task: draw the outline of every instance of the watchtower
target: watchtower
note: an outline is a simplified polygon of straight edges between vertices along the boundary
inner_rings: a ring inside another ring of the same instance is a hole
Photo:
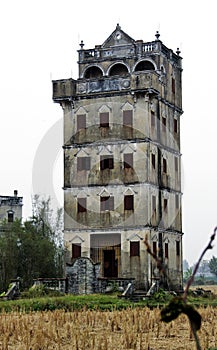
[[[179,48],[175,53],[164,45],[160,39],[160,33],[156,33],[154,41],[146,42],[132,38],[117,25],[115,29],[102,45],[98,45],[91,49],[85,49],[82,40],[78,52],[79,76],[77,80],[71,79],[53,80],[53,100],[62,106],[64,117],[64,236],[67,246],[66,263],[80,257],[87,257],[92,259],[94,263],[100,263],[100,276],[105,278],[134,278],[137,287],[148,289],[159,276],[155,262],[147,252],[144,240],[148,241],[153,253],[161,259],[167,271],[168,280],[164,281],[169,288],[180,289],[182,285],[182,257],[181,178],[180,129],[180,117],[182,113],[182,68]]]

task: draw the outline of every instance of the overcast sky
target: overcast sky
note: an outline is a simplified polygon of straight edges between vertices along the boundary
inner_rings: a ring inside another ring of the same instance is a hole
[[[31,196],[36,193],[50,195],[57,206],[63,206],[63,186],[62,148],[62,111],[59,105],[52,102],[52,79],[78,78],[77,64],[79,44],[82,39],[87,50],[103,43],[119,23],[122,29],[135,40],[151,41],[155,39],[156,30],[160,31],[160,38],[166,46],[175,51],[179,46],[183,60],[183,107],[184,113],[181,118],[181,141],[183,180],[183,207],[184,257],[190,264],[194,263],[207,243],[212,232],[217,223],[217,160],[216,154],[217,146],[216,131],[217,127],[216,94],[217,71],[216,66],[217,43],[216,32],[216,9],[214,0],[177,2],[171,0],[141,1],[131,2],[110,0],[106,2],[96,0],[79,2],[65,0],[59,1],[45,0],[2,1],[0,15],[1,49],[0,80],[0,90],[1,102],[0,106],[1,126],[0,148],[1,164],[0,195],[13,195],[14,188],[18,190],[18,194],[24,197],[23,215],[25,219],[31,215]],[[204,256],[208,259],[213,255],[217,256],[217,238],[214,249]],[[46,166],[50,171],[45,172]]]

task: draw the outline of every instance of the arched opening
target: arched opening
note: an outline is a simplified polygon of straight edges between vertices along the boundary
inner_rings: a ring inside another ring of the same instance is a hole
[[[118,63],[120,64],[116,64],[111,67],[109,74],[109,76],[116,76],[114,75],[122,76],[126,76],[128,74],[128,70],[126,66],[122,64]]]
[[[148,61],[149,60],[145,60],[140,62],[136,65],[135,70],[136,71],[146,71],[155,70],[155,68],[152,62]]]
[[[101,78],[103,76],[102,72],[100,68],[95,66],[94,66],[87,68],[86,72],[85,70],[84,78],[88,79],[97,78]]]

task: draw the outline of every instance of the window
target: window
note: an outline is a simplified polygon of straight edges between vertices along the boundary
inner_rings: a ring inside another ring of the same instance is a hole
[[[168,247],[168,243],[165,243],[165,258],[168,258],[169,256]]]
[[[77,131],[82,130],[80,129],[85,129],[86,127],[86,115],[84,114],[79,114],[81,115],[77,115]]]
[[[107,211],[114,210],[114,197],[112,196],[107,196],[105,197],[101,197],[100,200],[100,210],[103,211]]]
[[[174,133],[177,133],[178,131],[178,123],[177,119],[174,119]]]
[[[154,255],[157,255],[157,242],[154,241],[153,244],[152,250]]]
[[[124,110],[123,113],[123,125],[125,126],[132,127],[133,123],[132,117],[133,113],[133,111],[131,110]]]
[[[165,132],[166,130],[166,118],[164,117],[162,117],[162,131]]]
[[[124,154],[124,169],[131,168],[133,168],[133,153],[128,153],[130,154]]]
[[[179,196],[177,195],[175,195],[175,203],[176,209],[179,209]]]
[[[125,195],[124,198],[124,210],[134,210],[134,196],[132,195]]]
[[[153,169],[157,168],[156,167],[155,154],[152,153],[151,157],[151,161]]]
[[[78,198],[77,201],[77,211],[78,213],[82,213],[87,211],[87,202],[86,198]]]
[[[172,83],[171,81],[172,87],[172,93],[175,94],[175,80],[176,79],[172,78]]]
[[[11,210],[9,213],[8,211],[8,222],[10,223],[14,221],[14,214]]]
[[[168,200],[166,199],[164,199],[163,206],[165,212],[167,212],[168,208]]]
[[[78,157],[77,160],[77,171],[88,170],[90,170],[90,157]]]
[[[151,113],[151,127],[155,127],[155,114],[152,110]]]
[[[109,126],[109,112],[102,112],[104,113],[100,113],[100,127],[103,127],[108,128]]]
[[[164,157],[163,160],[163,173],[167,173],[167,161]]]
[[[140,256],[140,242],[138,241],[133,242],[135,241],[131,242],[130,243],[130,257],[135,256]]]
[[[175,170],[177,173],[178,169],[178,159],[176,156],[174,159]]]
[[[156,212],[156,196],[152,196],[152,211],[155,212]]]
[[[179,256],[180,256],[180,242],[178,241],[176,241],[176,255]]]
[[[114,161],[113,156],[107,155],[105,156],[100,156],[100,170],[111,169],[115,168],[114,167]]]
[[[72,258],[77,258],[81,257],[81,244],[72,244]]]

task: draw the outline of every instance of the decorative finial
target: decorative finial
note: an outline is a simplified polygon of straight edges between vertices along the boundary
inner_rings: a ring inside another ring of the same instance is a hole
[[[156,40],[159,40],[160,35],[158,30],[157,32],[156,30],[155,38],[156,36]]]
[[[121,28],[119,24],[118,22],[116,28],[118,30],[122,29]]]
[[[181,52],[178,47],[176,53],[178,56],[179,56]]]
[[[83,40],[82,39],[80,44],[81,50],[82,50],[84,46]]]

